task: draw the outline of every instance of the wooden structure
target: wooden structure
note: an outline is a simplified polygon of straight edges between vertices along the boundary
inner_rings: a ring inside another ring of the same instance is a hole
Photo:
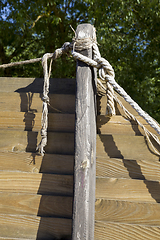
[[[77,109],[75,122],[75,99],[77,104],[82,97],[75,93],[75,79],[50,79],[50,101],[49,114],[48,143],[44,157],[40,156],[35,150],[40,139],[42,102],[41,100],[43,84],[43,79],[21,78],[0,78],[0,161],[0,239],[25,239],[37,239],[41,240],[66,239],[82,240],[82,227],[87,227],[89,232],[85,234],[84,239],[92,240],[91,235],[94,228],[94,240],[160,240],[160,193],[159,189],[160,175],[160,168],[159,157],[153,154],[139,128],[122,117],[120,108],[116,105],[116,115],[110,119],[105,115],[106,97],[97,97],[97,116],[96,171],[96,191],[94,197],[94,170],[92,168],[93,180],[88,173],[84,177],[83,172],[80,176],[82,181],[86,177],[83,187],[90,181],[93,188],[91,194],[86,194],[82,192],[81,184],[77,186],[73,179],[75,150],[79,147],[73,144],[76,139],[74,135],[76,128],[76,134],[82,134],[82,128],[79,132],[76,127],[79,122],[79,113]],[[84,199],[94,202],[95,197],[95,224],[88,225],[87,221],[93,221],[93,209],[90,209],[92,217],[84,216],[84,209],[87,205]],[[154,132],[118,94],[117,96],[129,111],[133,114],[150,130]],[[80,156],[80,170],[88,171],[88,162],[79,153],[75,158],[76,162]],[[91,89],[91,98],[95,99],[94,81],[95,77],[91,76],[94,84],[84,82],[84,78],[78,79]],[[73,194],[76,202],[80,205],[75,210],[73,206]],[[84,224],[80,226],[80,230],[75,230],[80,223],[79,218],[84,219]],[[94,118],[83,115],[86,121],[93,121]],[[95,156],[91,147],[89,162]],[[88,131],[83,131],[83,134],[94,133],[93,128]],[[84,197],[79,204],[77,193]],[[93,103],[91,111],[95,114],[95,107]],[[75,168],[75,179],[79,176]],[[81,69],[82,63],[78,63]],[[75,185],[75,191],[72,190]],[[73,215],[72,208],[75,211]]]
[[[77,63],[76,86],[76,95],[75,118],[75,155],[74,178],[74,184],[73,219],[73,229],[72,240],[84,239],[85,240],[94,239],[94,225],[95,191],[96,161],[96,80],[97,74],[94,68],[90,67],[86,64],[78,60]],[[78,39],[85,39],[91,38],[92,40],[94,34],[92,25],[88,24],[82,24],[77,27],[76,35]],[[81,50],[80,53],[92,59],[93,57],[92,47],[88,49]]]

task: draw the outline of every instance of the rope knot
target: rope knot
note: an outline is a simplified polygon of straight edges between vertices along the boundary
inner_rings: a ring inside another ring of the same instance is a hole
[[[43,96],[42,98],[43,102],[48,103],[49,103],[49,97],[47,96]]]

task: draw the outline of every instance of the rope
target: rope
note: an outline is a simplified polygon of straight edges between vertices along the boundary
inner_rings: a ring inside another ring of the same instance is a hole
[[[43,96],[42,101],[43,99],[42,117],[41,122],[42,126],[41,131],[41,141],[38,145],[36,150],[39,150],[42,156],[44,156],[45,150],[44,152],[44,148],[47,144],[47,137],[48,119],[48,105],[51,106],[49,102],[49,96],[48,98],[49,88],[49,80],[51,73],[51,67],[53,59],[55,60],[56,59],[62,55],[63,53],[67,53],[69,51],[70,47],[70,43],[66,43],[62,46],[63,47],[58,49],[53,53],[46,53],[42,58],[42,64],[44,77]],[[48,69],[48,65],[47,63],[48,59],[52,59],[51,60],[49,68],[49,72]]]
[[[82,61],[91,66],[99,69],[99,75],[101,79],[106,82],[106,89],[98,79],[98,83],[101,88],[106,91],[107,95],[107,104],[106,111],[109,116],[115,115],[114,100],[118,103],[124,112],[125,117],[131,120],[136,122],[144,131],[146,137],[149,143],[150,143],[156,154],[160,155],[156,150],[150,140],[150,138],[154,139],[160,147],[160,142],[157,136],[153,134],[149,131],[130,113],[116,97],[114,94],[114,89],[137,111],[139,115],[143,117],[150,126],[160,135],[160,127],[158,123],[151,118],[148,114],[143,111],[139,105],[132,100],[130,96],[126,93],[124,89],[118,85],[114,78],[115,78],[114,70],[110,64],[107,60],[101,57],[97,44],[96,39],[95,28],[94,30],[93,38],[82,39],[84,38],[77,39],[76,36],[73,39],[72,43],[66,42],[62,47],[58,49],[53,53],[47,53],[41,58],[34,59],[6,64],[1,65],[0,68],[5,68],[14,66],[19,65],[32,63],[42,61],[44,77],[43,97],[42,126],[41,133],[42,139],[37,148],[37,150],[40,150],[41,154],[44,155],[44,147],[46,146],[47,142],[48,115],[48,104],[50,107],[48,94],[49,92],[49,77],[50,79],[52,61],[59,57],[64,53],[66,53],[73,49],[72,53],[73,57],[78,60]],[[75,50],[80,51],[86,49],[93,47],[94,58],[91,59],[75,51]],[[50,65],[48,71],[48,65],[47,63],[48,59],[51,59]]]
[[[37,59],[33,59],[17,62],[15,62],[7,64],[0,65],[0,68],[5,69],[6,68],[15,66],[24,64],[28,64],[38,62],[42,60],[42,58],[35,58]]]
[[[114,76],[115,76],[114,71],[112,67],[106,59],[102,58],[99,57],[98,54],[96,56],[95,61],[86,57],[85,57],[79,53],[75,52],[72,52],[73,57],[81,61],[83,61],[87,64],[97,68],[99,69],[99,75],[101,79],[106,81],[110,83],[113,87],[126,101],[127,102],[137,111],[139,115],[143,117],[152,128],[154,128],[157,133],[160,134],[160,128],[158,124],[147,114],[142,110],[140,106],[136,103],[132,99],[125,91],[122,87],[120,87],[118,83],[115,81]],[[93,45],[96,53],[96,49],[98,47],[93,44]]]

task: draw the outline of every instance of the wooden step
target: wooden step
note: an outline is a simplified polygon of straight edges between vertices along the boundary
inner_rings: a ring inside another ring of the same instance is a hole
[[[9,171],[37,173],[39,172],[44,173],[66,174],[72,175],[73,173],[74,157],[74,155],[67,155],[49,154],[45,154],[43,157],[39,154],[34,153],[18,152],[0,152],[0,174],[2,170],[3,171]]]
[[[129,178],[136,179],[147,180],[160,181],[160,164],[158,159],[154,160],[132,160],[128,159],[108,158],[103,157],[99,158],[99,156],[96,161],[96,175],[99,177],[123,178],[131,179]]]
[[[72,218],[72,197],[60,196],[43,195],[37,194],[15,193],[1,192],[0,195],[0,213],[2,214],[19,215],[29,215],[51,217]]]
[[[102,198],[98,198],[96,201],[95,206],[95,219],[98,221],[104,221],[131,224],[143,224],[153,226],[160,226],[160,217],[159,219],[160,213],[160,205],[157,203],[132,202],[128,201],[110,200]]]
[[[160,202],[160,183],[157,181],[140,180],[130,179],[107,178],[97,178],[96,183],[96,198],[104,198],[116,200],[134,201],[139,202],[151,202],[155,203],[156,202]]]
[[[140,136],[144,134],[144,132],[135,122],[131,122],[123,117],[119,115],[113,116],[110,118],[106,116],[102,115],[98,115],[100,116],[97,116],[97,132],[100,134],[106,134],[131,135],[135,135]],[[157,135],[159,134],[141,117],[140,116],[136,116],[137,120],[142,124],[143,124],[145,128],[146,128],[153,133]]]
[[[5,171],[0,173],[0,192],[13,193],[24,193],[31,194],[29,193],[36,194],[42,194],[70,196],[72,196],[73,192],[73,176],[71,175],[46,174],[36,173],[30,173],[10,172],[5,172]]]
[[[28,112],[24,113],[20,112],[0,112],[0,128],[7,129],[22,129],[28,131],[39,131],[41,128],[41,120],[42,114],[40,113],[36,113]],[[74,132],[75,115],[73,114],[50,113],[49,113],[48,116],[48,131],[63,132]]]
[[[70,219],[60,218],[44,217],[40,217],[24,215],[18,216],[16,215],[0,214],[0,232],[1,238],[6,239],[4,238],[9,238],[13,240],[15,238],[23,239],[29,238],[27,239],[47,240],[45,239],[50,240],[56,238],[60,239],[61,238],[67,239],[69,240],[71,237],[72,220]]]
[[[108,135],[100,134],[98,135],[97,136],[97,154],[96,154],[98,158],[104,157],[109,158],[107,157],[114,158],[118,158],[130,160],[151,160],[149,161],[155,160],[159,160],[159,158],[157,155],[153,154],[152,149],[148,145],[145,139],[145,137],[141,136],[118,135],[112,134],[114,135]]]
[[[0,77],[1,86],[0,90],[1,94],[3,92],[8,92],[6,93],[13,92],[25,92],[38,93],[42,93],[43,91],[43,78],[20,78],[4,77]],[[61,78],[59,79],[55,78],[51,78],[50,81],[50,93],[67,94],[75,94],[75,79],[67,79]]]
[[[160,226],[150,226],[139,224],[123,224],[111,222],[99,221],[95,221],[95,233],[94,240],[139,240],[159,240],[160,232]]]
[[[0,111],[25,112],[29,112],[34,114],[37,113],[41,113],[42,111],[42,102],[41,97],[42,99],[42,94],[36,93],[31,93],[21,92],[23,93],[11,92],[7,93],[1,92],[0,95]],[[50,102],[51,107],[49,107],[49,112],[55,112],[59,111],[62,113],[69,113],[74,114],[75,112],[75,97],[74,95],[60,94],[49,94]]]
[[[41,137],[39,132],[28,131],[28,132],[24,131],[14,130],[0,130],[0,136],[1,134],[0,143],[0,151],[10,151],[17,152],[22,151],[35,152],[37,146],[41,140]],[[48,135],[48,143],[46,147],[45,146],[46,153],[64,154],[73,155],[74,153],[74,133],[63,133],[49,132]]]

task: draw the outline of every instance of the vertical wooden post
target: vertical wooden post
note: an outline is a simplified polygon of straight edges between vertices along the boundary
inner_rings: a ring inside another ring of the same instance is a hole
[[[76,86],[76,106],[75,129],[75,156],[74,179],[74,191],[73,214],[73,223],[72,240],[94,240],[94,223],[95,201],[95,189],[96,167],[96,79],[96,70],[81,61],[77,61]],[[93,38],[94,34],[94,29],[92,25],[88,24],[82,24],[77,27],[76,36],[78,39]],[[92,46],[91,48],[80,51],[79,52],[87,57],[92,58]]]

